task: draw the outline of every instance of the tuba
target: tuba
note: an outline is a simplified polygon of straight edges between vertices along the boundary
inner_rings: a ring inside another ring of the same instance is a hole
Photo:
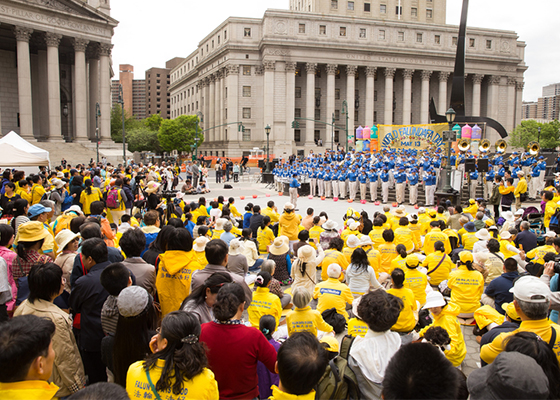
[[[479,151],[484,153],[489,151],[491,144],[491,142],[487,139],[483,139],[480,143],[479,147]]]
[[[505,140],[501,139],[495,143],[496,152],[499,153],[505,153],[505,152],[507,148],[507,144]]]
[[[539,153],[540,149],[540,145],[538,142],[534,141],[533,141],[528,144],[528,149],[529,153],[533,156],[535,156]]]
[[[458,149],[463,152],[466,152],[470,147],[470,145],[469,140],[465,139],[460,139],[458,142]]]

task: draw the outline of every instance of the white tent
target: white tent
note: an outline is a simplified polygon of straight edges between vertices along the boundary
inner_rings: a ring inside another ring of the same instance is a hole
[[[49,166],[49,160],[38,156],[24,151],[9,144],[5,143],[0,143],[0,154],[2,155],[0,158],[0,166],[5,167],[26,167]]]
[[[33,164],[36,165],[50,165],[49,152],[34,145],[28,142],[15,132],[11,131],[0,139],[0,144],[8,144],[18,149],[47,161],[47,164]],[[0,162],[4,162],[1,159]]]

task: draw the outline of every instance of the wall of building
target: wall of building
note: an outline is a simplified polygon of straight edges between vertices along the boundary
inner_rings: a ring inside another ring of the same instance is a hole
[[[18,97],[18,86],[16,60],[16,53],[4,50],[0,50],[0,86],[2,89],[0,92],[1,134],[5,134],[13,130],[17,133],[20,133],[18,123],[19,106],[17,101]]]

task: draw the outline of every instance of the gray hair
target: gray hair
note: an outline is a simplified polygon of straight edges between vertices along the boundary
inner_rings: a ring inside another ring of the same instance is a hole
[[[310,292],[304,287],[298,287],[293,290],[292,296],[293,294],[293,302],[296,308],[303,308],[307,306],[311,300],[312,296]]]
[[[230,232],[232,230],[233,226],[232,222],[230,221],[226,221],[228,222],[224,223],[223,228],[225,232]]]
[[[514,296],[514,298],[517,302],[522,312],[531,320],[538,320],[547,318],[550,302],[548,299],[546,301],[537,303],[524,301],[519,299]]]
[[[476,219],[478,220],[482,220],[484,216],[484,213],[479,211],[479,212],[476,213]]]
[[[529,230],[530,228],[530,223],[528,221],[524,221],[520,224],[520,228],[523,230]]]
[[[39,203],[45,207],[51,208],[53,211],[55,207],[55,201],[49,200],[43,200]]]
[[[265,260],[261,266],[261,271],[270,273],[272,275],[274,270],[276,266],[276,264],[274,260]]]

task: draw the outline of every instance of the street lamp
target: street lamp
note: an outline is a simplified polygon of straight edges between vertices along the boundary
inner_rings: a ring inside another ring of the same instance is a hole
[[[124,102],[123,89],[122,84],[119,84],[119,92],[118,103],[121,104],[122,108],[122,131],[123,153],[123,164],[126,168],[126,151],[125,130],[125,115]]]
[[[269,137],[271,129],[271,127],[267,124],[266,128],[265,126],[265,131],[267,138],[267,145],[266,149],[267,153],[266,169],[266,173],[270,173],[269,162]]]
[[[198,133],[199,123],[199,119],[201,124],[203,121],[203,116],[202,112],[198,111],[196,115],[197,116],[196,123],[195,145],[194,152],[194,157],[193,161],[195,161],[197,159],[198,149],[198,144],[199,138]]]
[[[540,146],[540,140],[541,128],[539,125],[538,130],[538,140]]]
[[[448,193],[452,191],[451,180],[451,166],[450,162],[451,152],[451,145],[453,132],[452,131],[452,126],[455,119],[456,113],[451,107],[445,114],[448,125],[448,131],[446,132],[447,150],[447,161],[445,169],[445,176],[444,185],[442,191]]]
[[[342,104],[342,108],[341,112],[346,115],[346,123],[345,127],[346,137],[345,143],[346,141],[345,149],[346,147],[346,154],[348,151],[348,117],[349,119],[348,110],[348,104],[346,100],[343,100]]]
[[[96,124],[96,147],[97,159],[97,163],[99,163],[99,136],[98,119],[101,115],[99,102],[96,102],[95,120]]]

